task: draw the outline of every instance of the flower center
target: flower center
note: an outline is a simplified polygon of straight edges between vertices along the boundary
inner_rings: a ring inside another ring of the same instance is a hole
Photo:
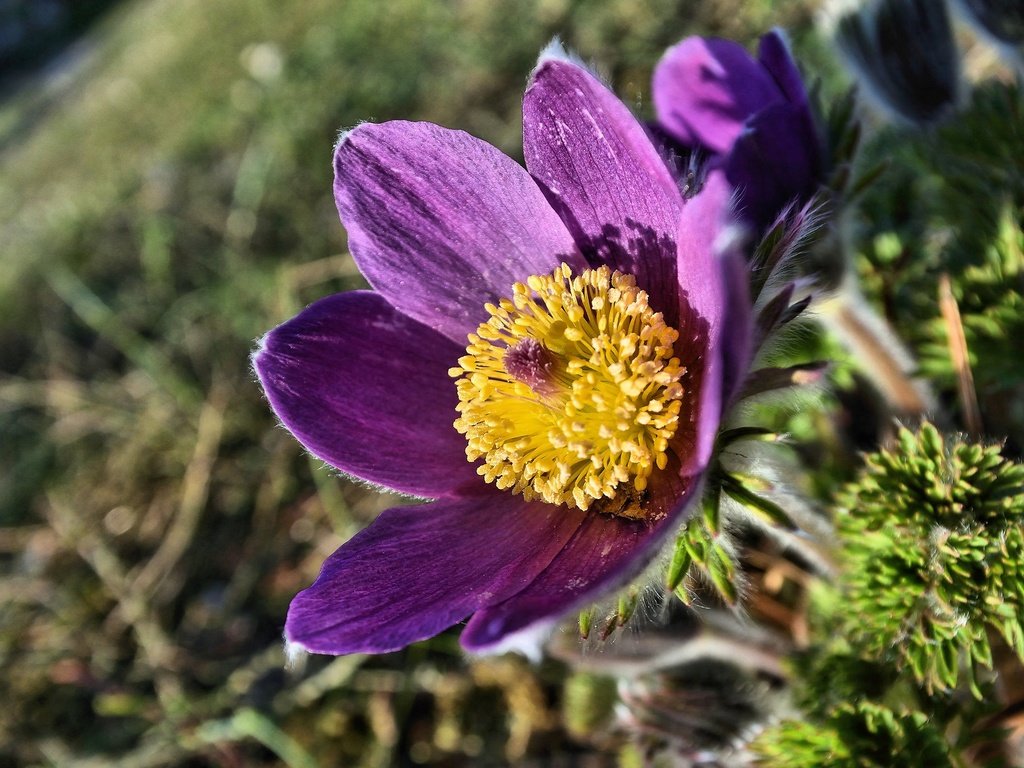
[[[487,481],[521,495],[585,510],[600,499],[597,510],[629,517],[644,517],[641,502],[652,472],[667,465],[668,443],[677,429],[683,388],[679,381],[685,370],[672,352],[679,333],[665,324],[662,314],[650,308],[647,294],[636,286],[634,277],[605,268],[589,269],[574,277],[568,265],[563,264],[550,275],[533,276],[513,286],[512,298],[484,306],[491,317],[468,336],[467,353],[449,373],[456,379],[460,415],[453,426],[467,438],[467,456],[470,461],[484,460],[478,471]]]

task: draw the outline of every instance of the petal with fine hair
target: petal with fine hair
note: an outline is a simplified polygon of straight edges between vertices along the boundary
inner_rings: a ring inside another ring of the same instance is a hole
[[[767,228],[789,202],[808,200],[814,194],[820,174],[817,148],[820,140],[805,108],[789,103],[780,103],[760,112],[749,121],[745,130],[739,137],[725,163],[725,175],[742,196],[742,217],[759,229]]]
[[[636,277],[638,285],[651,295],[652,305],[663,311],[668,297],[674,295],[675,269],[675,228],[682,202],[678,187],[642,126],[610,90],[583,68],[567,60],[551,59],[541,61],[523,99],[524,151],[528,170],[542,183],[593,267],[605,264]],[[666,320],[672,321],[671,311],[666,311]]]
[[[333,295],[321,300],[266,335],[254,358],[254,366],[273,409],[282,422],[312,454],[346,473],[400,492],[429,497],[447,495],[461,488],[479,488],[484,484],[465,457],[465,442],[453,429],[458,398],[448,370],[460,353],[460,348],[449,339],[396,311],[381,295],[363,290]]]
[[[315,653],[337,654],[390,652],[436,634],[482,608],[499,602],[524,589],[540,574],[575,533],[585,513],[539,502],[528,502],[511,494],[495,492],[479,496],[387,510],[373,523],[336,551],[325,563],[317,580],[290,603],[285,633],[287,640]]]
[[[739,233],[732,212],[733,190],[718,171],[710,174],[702,191],[686,203],[679,224],[679,249],[680,335],[704,338],[699,400],[696,409],[696,449],[683,466],[684,474],[702,470],[710,457],[724,408],[739,385],[749,364],[752,329],[746,266],[737,241]]]
[[[512,284],[532,274],[548,273],[563,260],[577,268],[583,264],[571,237],[535,182],[524,169],[494,147],[470,135],[428,123],[395,121],[357,126],[340,141],[335,156],[335,197],[353,256],[369,283],[401,311],[461,344],[486,316],[483,305],[510,294]]]
[[[475,652],[494,652],[518,647],[515,636],[533,632],[539,627],[551,627],[568,613],[579,609],[627,583],[641,572],[665,538],[678,524],[680,515],[697,496],[698,481],[688,479],[676,492],[672,509],[652,524],[618,517],[596,514],[587,515],[575,535],[542,573],[523,590],[506,600],[478,612],[470,619],[461,637],[462,647]]]

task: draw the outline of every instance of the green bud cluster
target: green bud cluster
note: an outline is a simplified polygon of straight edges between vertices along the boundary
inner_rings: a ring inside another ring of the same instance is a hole
[[[774,768],[806,768],[810,766],[829,766],[833,768],[916,768],[944,768],[953,766],[942,734],[925,714],[918,712],[897,712],[877,704],[864,702],[857,704],[845,704],[833,710],[823,727],[797,721],[786,721],[762,732],[750,746],[758,765]]]
[[[981,736],[972,727],[991,705],[983,700],[984,669],[993,667],[992,643],[999,637],[1024,660],[1024,466],[1005,459],[999,446],[986,446],[944,437],[928,422],[915,433],[903,428],[894,447],[868,456],[861,476],[842,490],[836,502],[836,525],[841,566],[837,583],[817,585],[810,593],[811,647],[794,661],[794,701],[807,720],[785,720],[763,730],[749,746],[757,765],[773,768],[801,768],[823,765],[845,768],[959,765],[959,750]],[[975,702],[952,691],[963,684],[974,693]]]
[[[1024,232],[1019,211],[1005,205],[993,239],[985,249],[983,263],[965,267],[956,277],[953,288],[962,318],[967,345],[971,355],[971,363],[980,385],[987,390],[1006,390],[1020,385],[1021,375],[1019,361],[1024,351]],[[950,364],[946,324],[937,317],[929,326],[930,341],[922,347],[922,366],[925,373],[950,381],[954,381],[955,373]]]
[[[702,515],[691,519],[680,532],[676,540],[666,577],[666,587],[688,606],[693,599],[692,582],[696,581],[711,587],[715,594],[727,604],[734,605],[739,598],[738,565],[735,558],[733,545],[728,535],[721,532]]]
[[[917,434],[901,429],[897,449],[870,455],[862,478],[848,486],[839,498],[837,522],[845,564],[841,591],[846,608],[846,637],[867,658],[894,662],[899,669],[908,669],[929,692],[956,687],[962,667],[975,694],[980,697],[977,681],[979,668],[993,666],[988,629],[996,630],[1022,659],[1024,652],[1024,468],[1003,458],[999,448],[944,439],[932,425],[926,423]]]

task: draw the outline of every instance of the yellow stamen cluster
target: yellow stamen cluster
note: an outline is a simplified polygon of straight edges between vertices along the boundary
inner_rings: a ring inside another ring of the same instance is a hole
[[[587,509],[597,500],[607,499],[595,508],[632,517],[642,516],[634,502],[644,492],[653,469],[666,467],[668,444],[677,429],[683,391],[680,379],[685,371],[672,351],[679,333],[665,324],[662,314],[649,308],[647,293],[637,287],[633,277],[602,267],[574,275],[564,263],[550,275],[533,276],[513,286],[513,297],[485,307],[491,317],[469,336],[467,353],[449,373],[455,378],[460,402],[455,428],[467,437],[467,456],[470,461],[483,460],[478,472],[500,488],[552,503]]]

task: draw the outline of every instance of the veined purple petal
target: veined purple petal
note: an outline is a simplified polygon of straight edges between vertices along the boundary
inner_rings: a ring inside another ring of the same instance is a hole
[[[774,29],[761,37],[759,44],[758,59],[775,81],[781,91],[790,103],[803,106],[807,103],[808,99],[802,76],[790,52],[789,47],[783,34],[779,29]]]
[[[563,260],[577,268],[584,266],[575,243],[533,179],[524,169],[492,146],[467,134],[428,123],[396,122],[360,125],[342,139],[335,154],[335,197],[354,258],[369,282],[396,308],[461,344],[485,317],[484,303],[511,295],[512,284],[534,274],[549,273]]]
[[[681,143],[689,145],[700,145],[719,154],[727,152],[741,131],[746,120],[754,113],[784,99],[782,90],[762,64],[751,57],[741,45],[731,41],[713,38],[689,37],[666,51],[654,72],[652,97],[659,123]]]
[[[484,484],[465,457],[465,441],[455,430],[457,391],[447,372],[463,350],[447,338],[398,312],[380,295],[366,291],[353,291],[324,298],[266,335],[253,362],[272,408],[285,425],[313,455],[348,474],[401,492],[428,497],[448,495],[461,488],[479,488]]]
[[[818,137],[806,106],[787,103],[776,104],[758,113],[748,123],[746,129],[738,138],[725,162],[725,174],[729,181],[739,192],[742,198],[741,216],[760,230],[770,225],[787,204],[795,200],[802,202],[810,199],[816,189],[820,171],[818,166],[820,153]]]
[[[704,337],[705,352],[699,377],[700,393],[696,411],[696,450],[684,461],[683,474],[690,474],[702,471],[710,457],[724,408],[740,384],[749,364],[752,322],[745,261],[736,241],[738,230],[733,218],[731,205],[733,190],[718,171],[710,174],[702,191],[685,205],[679,224],[679,286],[682,305],[680,312],[680,339]]]
[[[537,502],[529,502],[507,493],[494,492],[468,498],[441,500],[426,505],[392,508],[330,556],[314,584],[299,594],[290,605],[285,632],[287,639],[314,653],[389,652],[434,635],[480,609],[497,603],[529,586],[574,535],[586,513]]]
[[[543,184],[558,212],[562,214],[591,265],[605,264],[635,276],[639,285],[651,295],[653,305],[665,311],[664,302],[675,292],[675,230],[682,201],[678,188],[643,127],[615,95],[583,68],[566,60],[548,59],[540,64],[524,97],[524,151],[528,170]]]
[[[461,643],[468,651],[491,652],[515,645],[509,641],[516,634],[529,632],[537,627],[551,626],[570,612],[593,602],[637,576],[669,533],[674,529],[692,499],[696,499],[699,482],[691,480],[677,491],[672,511],[652,524],[599,514],[588,514],[574,536],[544,571],[523,590],[503,602],[484,609],[473,615],[462,634]]]

